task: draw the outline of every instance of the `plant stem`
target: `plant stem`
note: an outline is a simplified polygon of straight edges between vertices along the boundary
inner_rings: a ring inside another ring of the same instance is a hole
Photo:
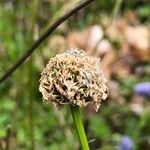
[[[116,1],[112,14],[113,15],[112,18],[112,24],[116,18],[116,16],[117,16],[121,6],[123,0],[116,0]]]
[[[82,121],[81,116],[80,108],[77,106],[70,106],[71,113],[73,118],[74,123],[78,137],[81,147],[82,150],[89,150],[89,146],[87,140],[87,139],[84,128]]]
[[[30,150],[34,150],[35,148],[35,141],[34,132],[35,134],[34,128],[35,124],[34,113],[34,86],[35,82],[33,78],[34,74],[33,73],[33,64],[34,58],[35,57],[31,56],[28,63],[28,91],[29,89],[28,95],[29,93],[28,97],[29,101],[28,105],[29,113],[29,137],[30,135],[29,142],[30,140],[29,148]],[[31,7],[32,8],[31,11],[32,17],[31,15],[32,20],[31,23],[31,27],[28,33],[29,44],[31,44],[34,40],[34,31],[36,24],[36,19],[38,8],[39,0],[32,0]]]

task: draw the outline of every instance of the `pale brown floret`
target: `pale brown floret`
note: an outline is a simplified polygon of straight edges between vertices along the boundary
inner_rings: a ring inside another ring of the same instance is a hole
[[[56,57],[52,58],[46,66],[47,67],[43,70],[41,74],[40,85],[39,89],[43,96],[44,100],[45,100],[51,103],[55,106],[60,106],[64,104],[70,104],[77,105],[81,107],[85,106],[90,103],[94,106],[95,110],[98,111],[100,104],[101,100],[105,100],[107,98],[108,94],[108,89],[106,85],[106,80],[103,74],[102,67],[101,69],[100,63],[100,59],[93,57],[87,55],[83,50],[72,49],[65,52],[66,53],[56,55]]]

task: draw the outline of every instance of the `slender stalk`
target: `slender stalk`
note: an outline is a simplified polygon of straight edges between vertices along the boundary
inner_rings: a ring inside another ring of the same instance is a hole
[[[29,136],[30,143],[29,148],[30,150],[34,150],[35,149],[35,145],[34,130],[34,99],[33,95],[34,91],[33,86],[34,82],[33,84],[34,81],[31,80],[32,76],[33,62],[32,64],[33,60],[33,57],[31,56],[28,65],[29,63],[28,69],[29,77],[28,84],[29,94],[28,96],[29,100],[28,104],[29,114],[28,113],[29,117],[28,115],[29,119],[29,134],[30,138]]]
[[[113,15],[112,18],[112,24],[113,22],[116,18],[116,16],[117,16],[121,6],[121,4],[123,0],[116,0],[116,1],[112,14]]]
[[[35,75],[33,75],[33,61],[34,57],[32,55],[29,60],[27,68],[28,70],[28,85],[29,93],[28,97],[29,101],[28,105],[29,113],[29,133],[30,139],[29,137],[30,143],[29,148],[30,150],[34,150],[35,149],[35,145],[34,128],[35,125],[34,120],[35,122],[34,115],[34,95],[33,97],[34,89],[34,79],[31,78]],[[32,5],[31,9],[32,7],[31,13],[32,15],[31,28],[28,33],[29,41],[30,45],[33,41],[34,39],[34,29],[36,25],[36,19],[38,8],[39,1],[37,0],[33,0],[31,4],[32,4],[31,7]]]
[[[87,140],[87,139],[84,128],[82,121],[81,116],[80,108],[77,106],[70,106],[71,113],[74,121],[74,123],[78,137],[81,147],[82,150],[89,150],[89,146]]]

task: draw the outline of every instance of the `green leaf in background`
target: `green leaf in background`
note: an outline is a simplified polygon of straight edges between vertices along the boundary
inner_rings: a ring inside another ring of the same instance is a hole
[[[93,116],[90,121],[90,127],[92,131],[93,131],[95,135],[103,140],[109,140],[111,132],[110,129],[103,118],[101,116],[95,115],[97,116]]]
[[[133,136],[134,137],[137,131],[139,124],[139,120],[135,119],[137,118],[132,117],[128,117],[126,120],[125,125],[125,133],[130,136],[132,137]]]
[[[149,142],[150,136],[150,107],[148,107],[142,114],[140,119],[139,126],[137,133],[136,145],[134,146],[136,146],[136,150],[143,150],[141,149],[145,150],[149,150],[150,146]]]
[[[149,18],[150,14],[150,5],[145,5],[147,6],[139,7],[141,8],[137,9],[137,13],[142,17],[146,17]]]
[[[97,150],[116,150],[116,147],[112,146],[104,146],[101,148]]]
[[[4,129],[0,127],[0,137],[4,137],[6,134],[5,130]]]
[[[4,111],[12,111],[13,110],[15,106],[15,102],[13,100],[9,99],[6,97],[0,100],[0,107],[1,105],[0,109],[1,113]]]

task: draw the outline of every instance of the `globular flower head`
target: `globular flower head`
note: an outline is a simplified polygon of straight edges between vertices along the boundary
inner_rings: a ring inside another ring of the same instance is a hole
[[[108,89],[106,85],[106,80],[103,74],[103,72],[100,63],[100,59],[98,58],[92,57],[87,55],[83,50],[72,49],[60,54],[56,55],[56,57],[50,59],[49,63],[47,64],[45,69],[43,70],[41,74],[40,85],[39,89],[43,96],[44,100],[51,103],[55,106],[60,106],[64,104],[69,104],[76,105],[81,107],[85,106],[90,103],[94,106],[95,110],[98,111],[101,101],[106,99],[108,95]]]
[[[124,136],[124,138],[123,136],[119,145],[118,150],[132,150],[133,149],[133,145],[132,141],[128,136]]]
[[[136,94],[140,96],[146,97],[150,97],[150,82],[144,82],[140,83],[135,86],[135,91],[134,89],[135,93]]]

